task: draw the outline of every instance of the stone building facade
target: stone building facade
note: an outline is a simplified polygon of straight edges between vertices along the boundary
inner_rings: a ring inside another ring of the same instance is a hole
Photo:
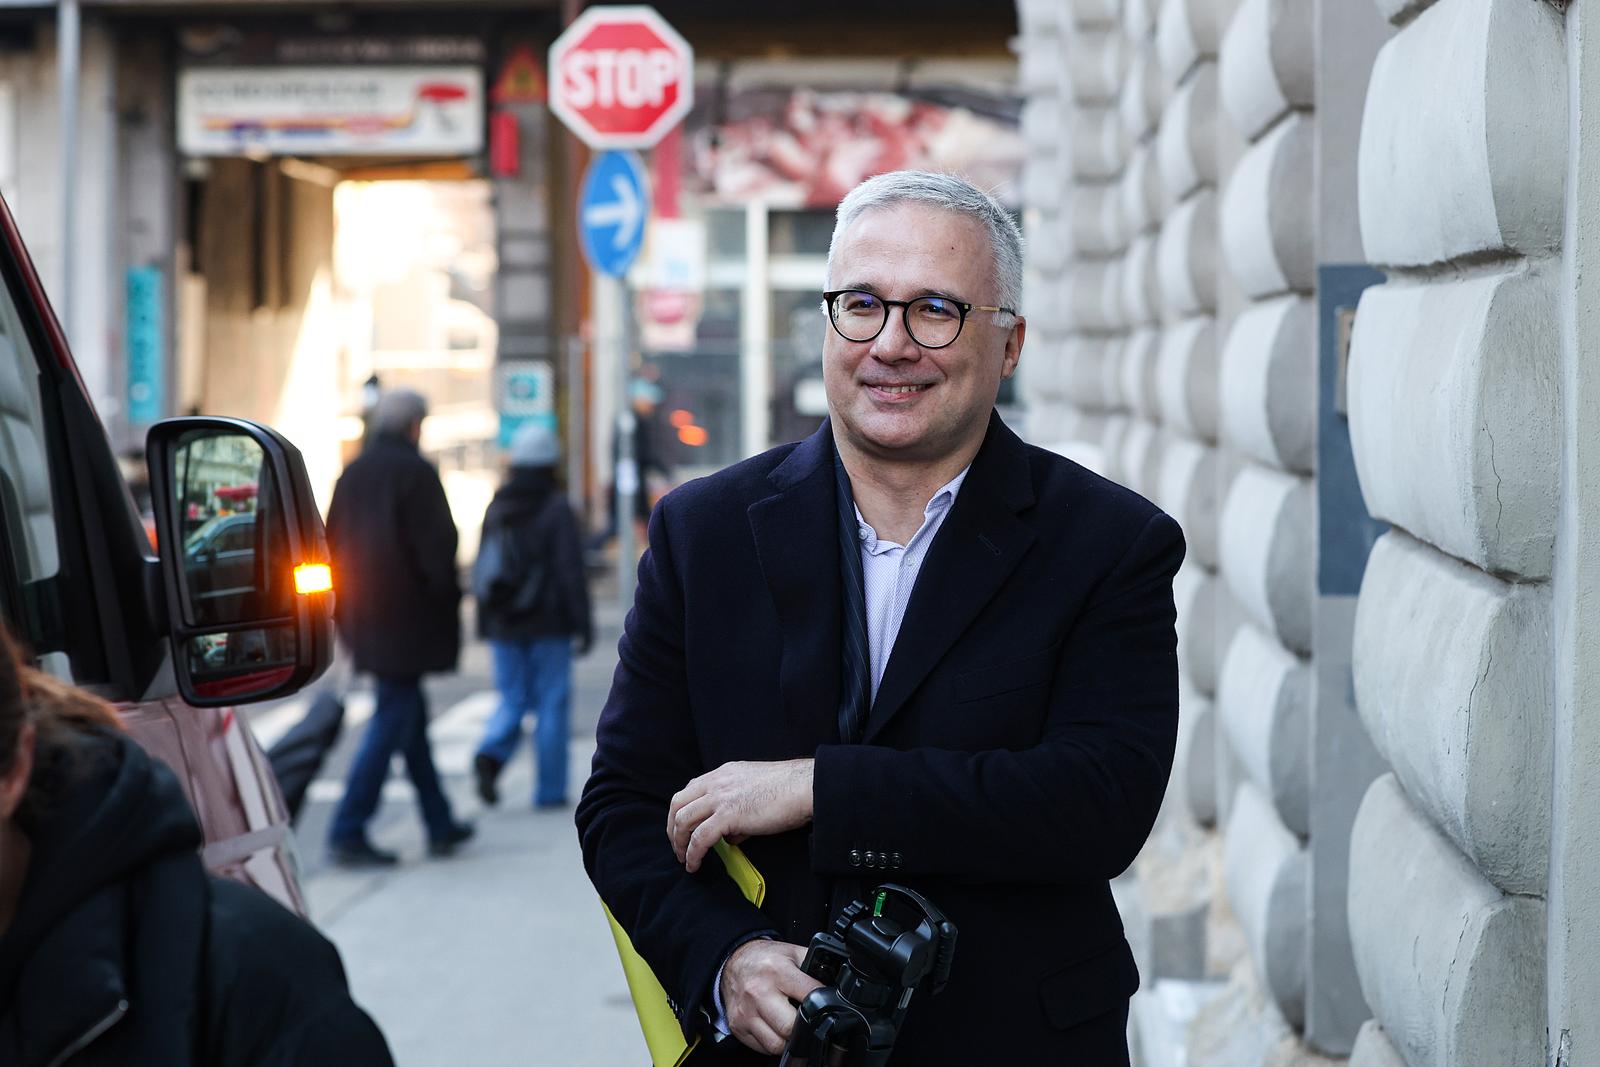
[[[1600,212],[1585,166],[1596,145],[1581,88],[1586,67],[1579,5],[1535,0],[1020,0],[1019,70],[1026,103],[1029,348],[1021,367],[1031,435],[1147,495],[1184,525],[1190,556],[1177,580],[1183,723],[1169,804],[1145,853],[1116,888],[1145,978],[1131,1021],[1138,1062],[1220,1065],[1350,1062],[1364,1066],[1577,1063],[1598,1059],[1594,897],[1598,718],[1586,606],[1597,591],[1591,447],[1597,333],[1581,270]]]

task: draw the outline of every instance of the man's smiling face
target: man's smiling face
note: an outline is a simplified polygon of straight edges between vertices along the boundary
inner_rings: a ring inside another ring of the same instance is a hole
[[[829,326],[823,348],[824,378],[831,417],[845,444],[866,456],[896,462],[933,464],[977,446],[985,434],[1000,382],[1015,372],[1025,328],[1019,318],[1014,326],[998,326],[994,312],[972,310],[956,340],[944,348],[926,349],[908,335],[900,307],[895,306],[878,336],[869,342],[851,342]],[[890,300],[906,301],[934,294],[974,305],[1000,304],[993,254],[983,224],[968,216],[927,204],[902,203],[865,212],[848,227],[835,248],[828,288],[862,290]]]

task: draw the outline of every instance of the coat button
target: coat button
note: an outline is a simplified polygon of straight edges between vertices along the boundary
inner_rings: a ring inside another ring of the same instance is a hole
[[[850,865],[854,867],[861,867],[863,858],[860,850],[852,849],[849,853],[848,858]]]

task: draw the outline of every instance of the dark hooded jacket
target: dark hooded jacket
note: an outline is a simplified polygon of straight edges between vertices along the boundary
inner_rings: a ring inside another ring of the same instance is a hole
[[[345,470],[336,485],[325,524],[334,566],[336,617],[340,634],[352,653],[355,669],[383,677],[406,678],[455,670],[460,646],[460,589],[456,567],[457,533],[438,473],[409,440],[401,436],[377,435]]]
[[[254,888],[206,874],[197,855],[202,835],[173,773],[124,736],[95,730],[82,733],[69,763],[42,751],[34,782],[45,785],[46,802],[18,816],[33,849],[17,914],[0,941],[0,1062],[11,1067],[233,1067],[368,1067],[393,1067],[387,1045],[372,1020],[351,1001],[339,957],[331,944],[303,921]]]
[[[576,637],[585,650],[592,642],[592,616],[575,514],[555,482],[550,468],[513,468],[508,480],[496,493],[485,513],[482,538],[486,541],[500,525],[509,528],[513,535],[515,564],[540,584],[539,594],[530,611],[515,612],[479,604],[478,626],[481,637],[493,640],[520,640],[545,637]]]

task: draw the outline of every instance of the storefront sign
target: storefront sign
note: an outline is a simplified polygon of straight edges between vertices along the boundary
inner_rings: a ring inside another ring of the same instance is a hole
[[[554,407],[554,368],[550,362],[543,360],[505,360],[496,364],[495,385],[495,399],[499,417],[498,445],[502,448],[508,448],[517,430],[527,423],[540,423],[555,432],[556,418]]]
[[[180,72],[178,84],[178,138],[180,151],[190,155],[235,155],[247,152],[330,155],[461,155],[479,152],[483,144],[483,89],[481,68],[470,66],[340,68],[324,67],[195,68]]]
[[[125,278],[125,344],[128,422],[143,426],[163,418],[163,373],[165,362],[163,355],[163,274],[159,267],[143,266],[128,269]]]

